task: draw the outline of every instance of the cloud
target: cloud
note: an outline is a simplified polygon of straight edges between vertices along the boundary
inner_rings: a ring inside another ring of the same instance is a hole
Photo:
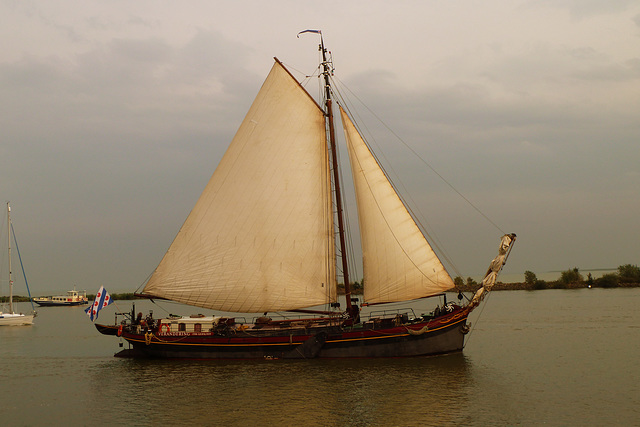
[[[528,7],[538,7],[542,6],[551,8],[567,10],[576,19],[581,19],[604,14],[613,14],[625,11],[636,4],[633,0],[613,0],[604,2],[596,0],[532,0],[525,3]]]

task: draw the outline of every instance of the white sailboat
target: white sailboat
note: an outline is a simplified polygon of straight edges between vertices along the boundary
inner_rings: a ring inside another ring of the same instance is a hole
[[[9,304],[7,313],[0,311],[0,326],[13,326],[32,325],[36,315],[35,311],[29,314],[18,313],[14,312],[13,297],[13,282],[11,256],[11,239],[12,233],[11,218],[10,214],[11,210],[9,202],[7,202],[7,212],[8,248],[8,263],[9,271],[8,269],[9,287]]]

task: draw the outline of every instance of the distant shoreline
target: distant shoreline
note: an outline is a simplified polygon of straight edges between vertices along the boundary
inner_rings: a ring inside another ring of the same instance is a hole
[[[537,286],[524,283],[505,283],[497,282],[492,289],[492,291],[526,290],[531,291],[553,289],[576,289],[599,288],[631,288],[640,287],[640,283],[621,283],[616,286],[611,287],[605,286],[599,286],[585,282],[566,285],[555,282],[551,282],[545,283],[546,287],[535,287]],[[480,286],[477,284],[465,285],[454,288],[446,292],[454,292],[461,291],[467,293],[474,293]],[[132,293],[113,293],[111,295],[113,300],[130,300],[145,299],[137,297]],[[13,302],[28,302],[31,300],[27,297],[13,295]],[[8,303],[8,297],[0,297],[0,303]],[[340,295],[344,295],[344,287],[339,287],[338,292]],[[355,295],[362,295],[361,288],[352,293]],[[88,294],[87,296],[90,301],[94,299],[96,295]]]
[[[555,282],[547,282],[545,287],[537,287],[534,285],[523,283],[496,283],[492,289],[492,291],[523,290],[535,291],[536,290],[559,289],[577,289],[600,288],[631,288],[640,287],[640,283],[621,283],[615,286],[610,287],[608,286],[598,286],[594,284],[590,284],[586,282],[582,283],[575,283],[566,285]],[[465,285],[458,288],[463,292],[474,292],[480,287],[477,285]]]

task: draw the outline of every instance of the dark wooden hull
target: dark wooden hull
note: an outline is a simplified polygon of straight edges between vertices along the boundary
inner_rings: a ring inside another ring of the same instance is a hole
[[[453,313],[430,321],[408,323],[382,327],[364,324],[346,327],[331,326],[293,330],[268,331],[249,329],[226,334],[172,332],[174,333],[146,332],[135,333],[126,328],[121,332],[122,337],[131,344],[131,348],[116,355],[123,357],[178,358],[203,359],[251,359],[350,358],[407,357],[442,354],[462,351],[464,344],[464,337],[468,329],[466,322],[470,309],[460,309]]]
[[[106,335],[115,336],[116,336],[118,332],[119,327],[116,325],[111,325],[97,324],[96,322],[95,326],[99,333]]]

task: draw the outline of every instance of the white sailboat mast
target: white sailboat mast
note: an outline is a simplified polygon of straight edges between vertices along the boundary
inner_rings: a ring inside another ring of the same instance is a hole
[[[13,306],[12,302],[13,294],[13,282],[12,278],[11,255],[11,226],[10,211],[11,211],[9,202],[7,202],[7,220],[8,234],[7,232],[8,240],[8,256],[9,278],[9,312],[13,314]]]

